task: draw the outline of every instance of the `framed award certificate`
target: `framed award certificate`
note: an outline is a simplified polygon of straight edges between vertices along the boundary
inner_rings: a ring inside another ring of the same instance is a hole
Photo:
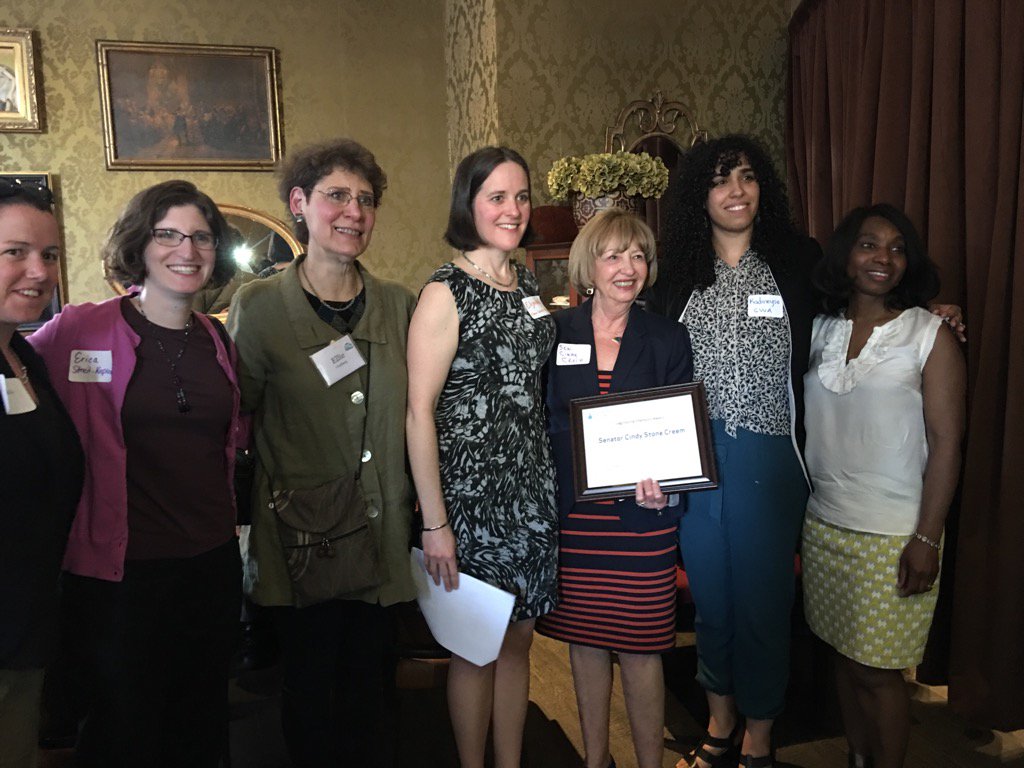
[[[616,499],[632,495],[638,481],[648,478],[658,481],[664,494],[717,488],[717,474],[703,382],[694,383],[575,399],[570,402],[570,419],[574,470],[575,500],[582,501]]]

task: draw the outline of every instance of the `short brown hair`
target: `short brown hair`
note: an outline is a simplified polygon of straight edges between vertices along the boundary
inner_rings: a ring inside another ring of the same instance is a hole
[[[174,207],[191,205],[199,209],[218,242],[212,276],[206,287],[222,287],[235,275],[236,267],[232,254],[235,241],[228,224],[212,199],[190,182],[183,180],[169,180],[142,190],[131,199],[111,229],[102,250],[103,267],[106,277],[126,285],[140,285],[145,282],[146,272],[144,252],[151,239],[153,227]]]
[[[306,146],[287,156],[280,165],[278,189],[280,199],[289,207],[291,190],[296,187],[301,188],[308,199],[317,183],[337,169],[362,176],[371,186],[376,207],[380,205],[383,194],[387,187],[387,176],[370,151],[355,140],[342,138],[330,141]],[[294,221],[293,229],[298,241],[308,245],[309,233],[305,221]]]
[[[643,252],[649,271],[643,288],[648,288],[655,282],[657,275],[657,245],[654,233],[646,223],[634,215],[620,208],[611,208],[599,213],[581,229],[569,250],[569,280],[581,293],[593,288],[593,266],[597,258],[609,248],[619,251],[625,250],[634,240]]]

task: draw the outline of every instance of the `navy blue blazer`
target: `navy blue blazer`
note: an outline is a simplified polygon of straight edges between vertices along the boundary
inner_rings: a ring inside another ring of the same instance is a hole
[[[684,506],[667,507],[660,513],[637,506],[632,497],[620,500],[613,506],[575,502],[569,416],[569,400],[599,394],[596,353],[592,322],[592,302],[588,301],[578,307],[554,313],[557,337],[548,364],[546,395],[551,443],[557,476],[559,510],[563,520],[575,506],[592,508],[600,514],[617,513],[628,530],[639,532],[659,529],[681,517]],[[689,335],[684,325],[671,319],[646,312],[634,304],[630,311],[612,377],[610,391],[616,393],[691,382],[693,373],[692,354]],[[557,361],[558,344],[588,344],[592,351],[588,365],[558,366]]]

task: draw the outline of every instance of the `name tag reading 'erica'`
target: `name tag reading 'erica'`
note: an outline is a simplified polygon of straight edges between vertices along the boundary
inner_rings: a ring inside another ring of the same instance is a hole
[[[71,350],[68,373],[68,381],[72,382],[93,383],[103,383],[112,381],[112,350]]]

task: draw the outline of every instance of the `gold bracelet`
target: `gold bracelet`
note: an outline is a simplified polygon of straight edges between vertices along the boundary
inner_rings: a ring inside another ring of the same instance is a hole
[[[449,525],[449,521],[447,519],[445,522],[439,525],[432,527],[425,527],[421,528],[421,532],[430,532],[439,530],[444,528]]]
[[[940,550],[940,543],[929,538],[916,531],[913,533],[913,537],[920,541],[921,541],[936,550]]]

